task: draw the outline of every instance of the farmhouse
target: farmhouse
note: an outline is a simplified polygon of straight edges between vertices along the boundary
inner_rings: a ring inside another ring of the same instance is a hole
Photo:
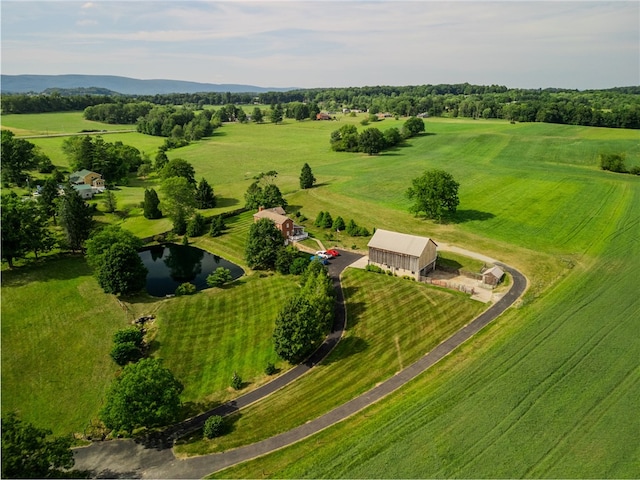
[[[70,182],[74,185],[89,185],[95,188],[104,188],[105,184],[104,180],[101,174],[84,169],[79,171],[72,173],[69,178]]]
[[[308,235],[301,226],[294,224],[293,220],[286,216],[284,209],[282,207],[278,207],[267,209],[260,207],[258,212],[253,215],[254,223],[263,218],[267,218],[274,222],[274,223],[285,239],[285,243],[301,240],[308,237]]]
[[[399,233],[385,230],[377,229],[368,244],[369,254],[369,263],[391,271],[400,275],[410,275],[418,280],[420,276],[426,276],[426,273],[435,268],[437,253],[437,244],[429,238]]]
[[[327,113],[321,112],[316,115],[316,120],[330,120],[332,119],[330,115]]]

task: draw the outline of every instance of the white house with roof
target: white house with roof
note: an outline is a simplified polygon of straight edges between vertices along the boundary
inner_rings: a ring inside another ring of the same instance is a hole
[[[377,229],[368,244],[369,258],[369,263],[402,276],[407,275],[411,276],[418,280],[420,276],[424,276],[435,267],[437,256],[437,244],[430,238]]]

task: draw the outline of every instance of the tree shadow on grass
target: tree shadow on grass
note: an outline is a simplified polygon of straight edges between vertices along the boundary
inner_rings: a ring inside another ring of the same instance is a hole
[[[235,198],[229,197],[221,197],[217,195],[216,196],[216,208],[222,208],[234,206],[239,204],[239,200]]]
[[[489,220],[495,218],[495,215],[493,213],[480,211],[471,209],[464,210],[457,210],[454,216],[449,218],[450,223],[458,224],[473,221],[484,221]]]
[[[330,365],[341,361],[350,356],[366,351],[369,347],[369,343],[365,340],[356,336],[351,336],[349,337],[343,338],[329,357],[323,361],[323,365]]]
[[[15,287],[27,285],[36,279],[40,282],[51,280],[68,280],[83,276],[91,276],[92,273],[85,260],[83,255],[79,253],[61,253],[41,256],[37,259],[30,257],[14,260],[14,269],[6,269],[2,271],[2,287]]]

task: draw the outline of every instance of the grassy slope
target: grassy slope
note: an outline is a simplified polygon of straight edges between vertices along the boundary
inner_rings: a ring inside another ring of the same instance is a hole
[[[637,295],[637,273],[640,268],[640,185],[617,185],[623,200],[615,205],[609,226],[594,234],[593,261],[586,269],[578,268],[538,301],[508,314],[477,339],[399,392],[361,414],[296,446],[221,473],[225,477],[256,478],[260,476],[305,478],[428,478],[432,477],[485,478],[522,477],[545,478],[638,478],[640,449],[636,440],[640,422],[636,413],[640,407],[640,344],[637,333],[640,323],[640,300]]]
[[[57,433],[82,432],[101,405],[104,392],[116,370],[109,356],[113,332],[127,325],[127,319],[114,297],[103,293],[84,262],[76,257],[48,260],[45,266],[26,266],[16,270],[2,272],[2,411],[18,410],[24,418],[42,427],[51,428]]]
[[[366,391],[417,359],[454,332],[485,308],[483,304],[471,300],[465,295],[428,286],[399,278],[350,269],[343,274],[343,286],[347,307],[347,330],[345,336],[327,360],[299,380],[257,404],[245,409],[234,420],[234,432],[214,442],[204,440],[176,448],[179,453],[201,453],[213,450],[225,450],[256,441],[287,430],[314,418]],[[277,422],[269,421],[277,417]]]
[[[183,297],[167,303],[157,314],[156,354],[165,360],[186,387],[182,397],[185,402],[207,403],[223,400],[238,395],[229,388],[233,373],[237,371],[246,383],[263,380],[265,367],[269,361],[277,365],[281,363],[274,352],[271,336],[275,323],[275,318],[283,302],[297,290],[296,278],[276,275],[265,278],[256,276],[245,277],[222,289],[208,289],[193,297]]]

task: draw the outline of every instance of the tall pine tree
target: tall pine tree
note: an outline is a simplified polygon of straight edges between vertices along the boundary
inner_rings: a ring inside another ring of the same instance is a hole
[[[208,183],[205,178],[202,178],[197,187],[195,195],[197,208],[202,209],[214,208],[216,205],[216,200],[213,189]]]
[[[159,205],[160,201],[158,197],[157,192],[153,189],[145,189],[144,204],[144,217],[148,219],[157,219],[162,217],[162,213],[159,209]]]
[[[306,189],[311,188],[314,184],[316,180],[308,163],[305,163],[302,168],[300,176],[300,185],[301,189]]]

